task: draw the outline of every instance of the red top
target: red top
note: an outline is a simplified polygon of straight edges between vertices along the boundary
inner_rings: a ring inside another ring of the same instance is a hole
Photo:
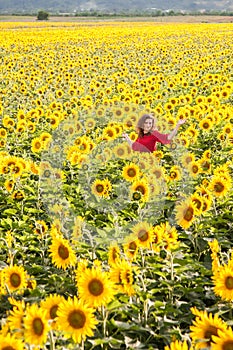
[[[159,142],[163,144],[167,144],[171,143],[171,140],[168,139],[168,135],[170,134],[162,134],[157,131],[153,131],[152,133],[148,134],[146,134],[142,137],[138,137],[136,141],[132,144],[132,148],[134,151],[145,152],[152,152],[156,150],[156,143]]]

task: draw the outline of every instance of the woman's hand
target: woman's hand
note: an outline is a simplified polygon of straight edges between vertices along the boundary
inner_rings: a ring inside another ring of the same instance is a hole
[[[179,119],[177,123],[175,128],[174,129],[168,136],[168,140],[172,140],[173,138],[177,133],[180,125],[183,125],[186,121],[186,119]]]
[[[130,146],[132,146],[132,142],[133,143],[128,134],[126,133],[122,133],[122,137],[127,141]]]
[[[130,138],[127,133],[122,133],[122,137],[127,141],[130,141]]]
[[[179,119],[177,123],[177,126],[183,125],[187,120],[185,119]]]

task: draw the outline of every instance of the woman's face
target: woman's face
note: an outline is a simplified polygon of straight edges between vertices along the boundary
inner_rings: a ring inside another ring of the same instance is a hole
[[[153,120],[151,118],[147,118],[144,123],[143,127],[144,133],[146,133],[150,132],[153,126]]]

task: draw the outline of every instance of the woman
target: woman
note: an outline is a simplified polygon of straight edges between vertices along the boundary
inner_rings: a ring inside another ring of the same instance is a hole
[[[156,143],[159,142],[162,144],[169,144],[173,138],[177,133],[180,125],[184,124],[187,120],[180,119],[177,124],[175,128],[168,134],[162,134],[155,130],[155,121],[152,115],[148,114],[144,114],[138,121],[136,128],[138,133],[138,138],[134,143],[127,134],[123,133],[122,135],[134,151],[145,152],[154,152],[156,149]]]

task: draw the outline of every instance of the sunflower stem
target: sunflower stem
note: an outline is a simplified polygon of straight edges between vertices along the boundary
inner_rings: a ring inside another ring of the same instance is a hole
[[[229,303],[229,318],[231,321],[233,316],[232,303]]]
[[[107,322],[108,314],[106,309],[103,305],[102,307],[102,311],[103,325],[103,336],[106,337],[107,335]]]
[[[143,292],[146,292],[146,287],[144,282],[143,275],[142,277],[139,273],[138,276],[138,278],[141,280],[143,289]]]
[[[141,257],[142,261],[141,259],[142,263],[142,266],[144,269],[145,265],[145,257],[143,253],[143,251],[141,248],[140,250]]]
[[[143,326],[145,327],[147,325],[148,315],[148,299],[146,299],[143,304],[143,317],[144,315],[143,320]]]
[[[170,277],[171,275],[171,280],[172,284],[169,292],[170,299],[173,304],[173,290],[174,274],[174,263],[173,265],[174,260],[174,256],[172,252],[169,252],[170,262],[170,266],[171,272]]]
[[[49,333],[50,349],[51,350],[55,350],[55,343],[52,330],[50,330]]]
[[[174,262],[174,257],[172,252],[170,252],[170,256],[171,266],[171,281],[174,281],[174,267],[173,260]]]
[[[216,217],[218,214],[217,215],[216,203],[215,198],[214,197],[212,203],[213,201],[213,206]]]

